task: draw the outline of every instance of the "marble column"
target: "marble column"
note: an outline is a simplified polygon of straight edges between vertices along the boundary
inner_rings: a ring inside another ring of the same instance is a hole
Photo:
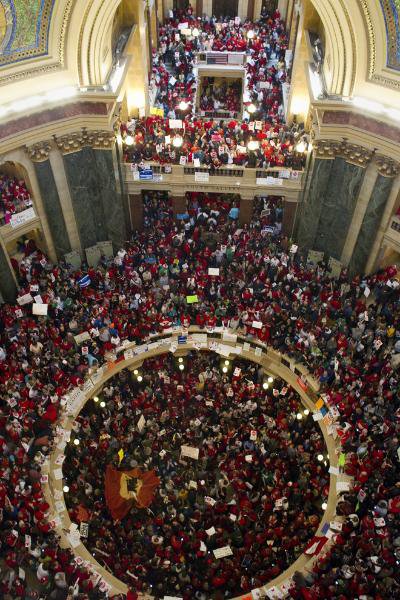
[[[289,0],[279,0],[278,3],[278,7],[277,7],[280,13],[282,21],[283,20],[285,20],[287,16],[287,14],[288,4]]]
[[[111,149],[93,149],[94,164],[96,168],[98,182],[100,189],[102,204],[102,208],[105,219],[106,236],[108,240],[112,241],[115,250],[120,248],[126,239],[126,227],[123,202],[122,194],[116,190],[116,180],[114,170],[113,158]]]
[[[324,252],[330,257],[340,260],[348,231],[359,195],[365,171],[362,167],[348,162],[343,157],[337,157],[333,163],[325,193],[320,198],[320,206],[319,219],[317,227],[317,234],[313,249]]]
[[[12,268],[5,248],[1,242],[0,247],[0,292],[5,302],[14,302],[17,294],[17,286],[14,273]]]
[[[307,250],[314,249],[314,242],[317,234],[322,205],[322,199],[326,193],[329,180],[334,161],[333,159],[316,158],[314,162],[311,178],[310,186],[302,205],[297,240],[300,247]]]
[[[129,194],[130,220],[131,218],[131,231],[139,230],[139,231],[143,229],[143,197],[141,193],[137,194]]]
[[[88,147],[83,147],[78,151],[64,154],[63,159],[77,225],[82,249],[95,245],[99,241],[104,241],[108,239],[106,221],[106,219],[103,208],[103,200],[92,148]]]
[[[371,197],[378,175],[377,163],[371,162],[366,169],[364,177],[354,212],[353,218],[351,222],[340,260],[344,266],[348,266],[353,255],[353,252],[356,244]]]
[[[298,207],[298,202],[289,200],[285,198],[283,204],[283,213],[282,228],[282,232],[286,237],[291,238],[294,227],[297,205]]]
[[[376,235],[374,239],[372,247],[370,251],[365,270],[367,274],[372,273],[378,266],[378,258],[384,235],[389,225],[391,219],[399,203],[400,197],[400,174],[397,174],[393,180],[391,188],[383,213],[381,220],[377,229]]]
[[[58,192],[53,173],[49,158],[49,152],[44,153],[38,153],[30,157],[34,165],[38,183],[40,190],[44,208],[49,226],[51,230],[55,251],[58,259],[61,259],[67,253],[71,251],[71,247],[62,209]]]
[[[187,204],[186,197],[184,196],[176,196],[174,195],[172,199],[172,207],[175,218],[177,214],[181,214],[186,213],[187,209]]]
[[[252,220],[254,205],[254,198],[245,198],[241,197],[240,201],[239,214],[239,221],[240,225],[249,224]]]
[[[73,208],[73,205],[67,180],[62,155],[57,148],[50,151],[49,158],[63,214],[70,245],[72,250],[82,252],[77,224]]]
[[[349,272],[352,274],[365,272],[365,267],[381,222],[385,208],[393,183],[393,178],[384,176],[379,174],[376,179],[374,187],[367,207],[364,216],[357,240],[349,264]]]

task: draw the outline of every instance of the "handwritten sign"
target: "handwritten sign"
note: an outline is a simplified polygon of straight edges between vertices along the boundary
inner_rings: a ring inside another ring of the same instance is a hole
[[[219,559],[224,557],[233,555],[232,548],[231,550],[230,546],[226,546],[213,550],[213,551],[215,558]]]
[[[184,445],[182,445],[181,448],[181,455],[184,456],[198,460],[199,456],[199,449]]]

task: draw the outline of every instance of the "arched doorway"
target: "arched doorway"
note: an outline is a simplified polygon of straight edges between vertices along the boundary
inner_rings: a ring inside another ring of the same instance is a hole
[[[233,18],[238,16],[238,0],[213,0],[213,15],[220,17],[228,17]]]

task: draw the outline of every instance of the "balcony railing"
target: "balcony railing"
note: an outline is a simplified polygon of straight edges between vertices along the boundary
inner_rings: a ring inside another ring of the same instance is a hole
[[[196,64],[199,66],[204,66],[231,67],[235,68],[244,66],[246,62],[246,53],[242,52],[228,52],[208,51],[197,53],[196,58]]]
[[[176,184],[182,185],[196,183],[220,187],[224,185],[229,186],[236,185],[237,187],[250,188],[261,189],[268,188],[269,192],[279,195],[280,191],[287,190],[298,191],[302,189],[303,171],[299,171],[289,168],[271,168],[263,170],[244,167],[239,167],[235,165],[227,165],[219,169],[211,170],[204,166],[195,168],[192,164],[184,165],[161,165],[157,163],[148,162],[144,171],[140,172],[127,163],[123,165],[126,183],[142,189],[149,187]]]
[[[395,215],[390,219],[388,227],[384,235],[384,243],[390,246],[396,250],[400,252],[400,216]]]

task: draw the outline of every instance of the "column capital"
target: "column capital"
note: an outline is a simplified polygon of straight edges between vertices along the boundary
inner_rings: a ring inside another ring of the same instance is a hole
[[[52,145],[50,141],[43,141],[37,143],[30,146],[25,146],[25,150],[32,162],[43,162],[49,159],[49,154],[52,149]]]
[[[66,154],[79,151],[84,147],[92,147],[95,149],[111,149],[114,143],[115,135],[113,131],[100,131],[102,130],[89,131],[84,127],[80,132],[73,132],[60,137],[54,136],[54,139],[61,153]]]
[[[346,139],[340,140],[323,140],[314,140],[313,143],[317,158],[333,159],[337,157],[342,157],[347,161],[363,168],[366,168],[374,156],[374,151],[355,144],[349,143]]]
[[[398,162],[391,159],[382,155],[378,155],[380,156],[376,156],[376,161],[378,168],[378,173],[383,176],[388,177],[396,177],[400,172],[400,165]]]

